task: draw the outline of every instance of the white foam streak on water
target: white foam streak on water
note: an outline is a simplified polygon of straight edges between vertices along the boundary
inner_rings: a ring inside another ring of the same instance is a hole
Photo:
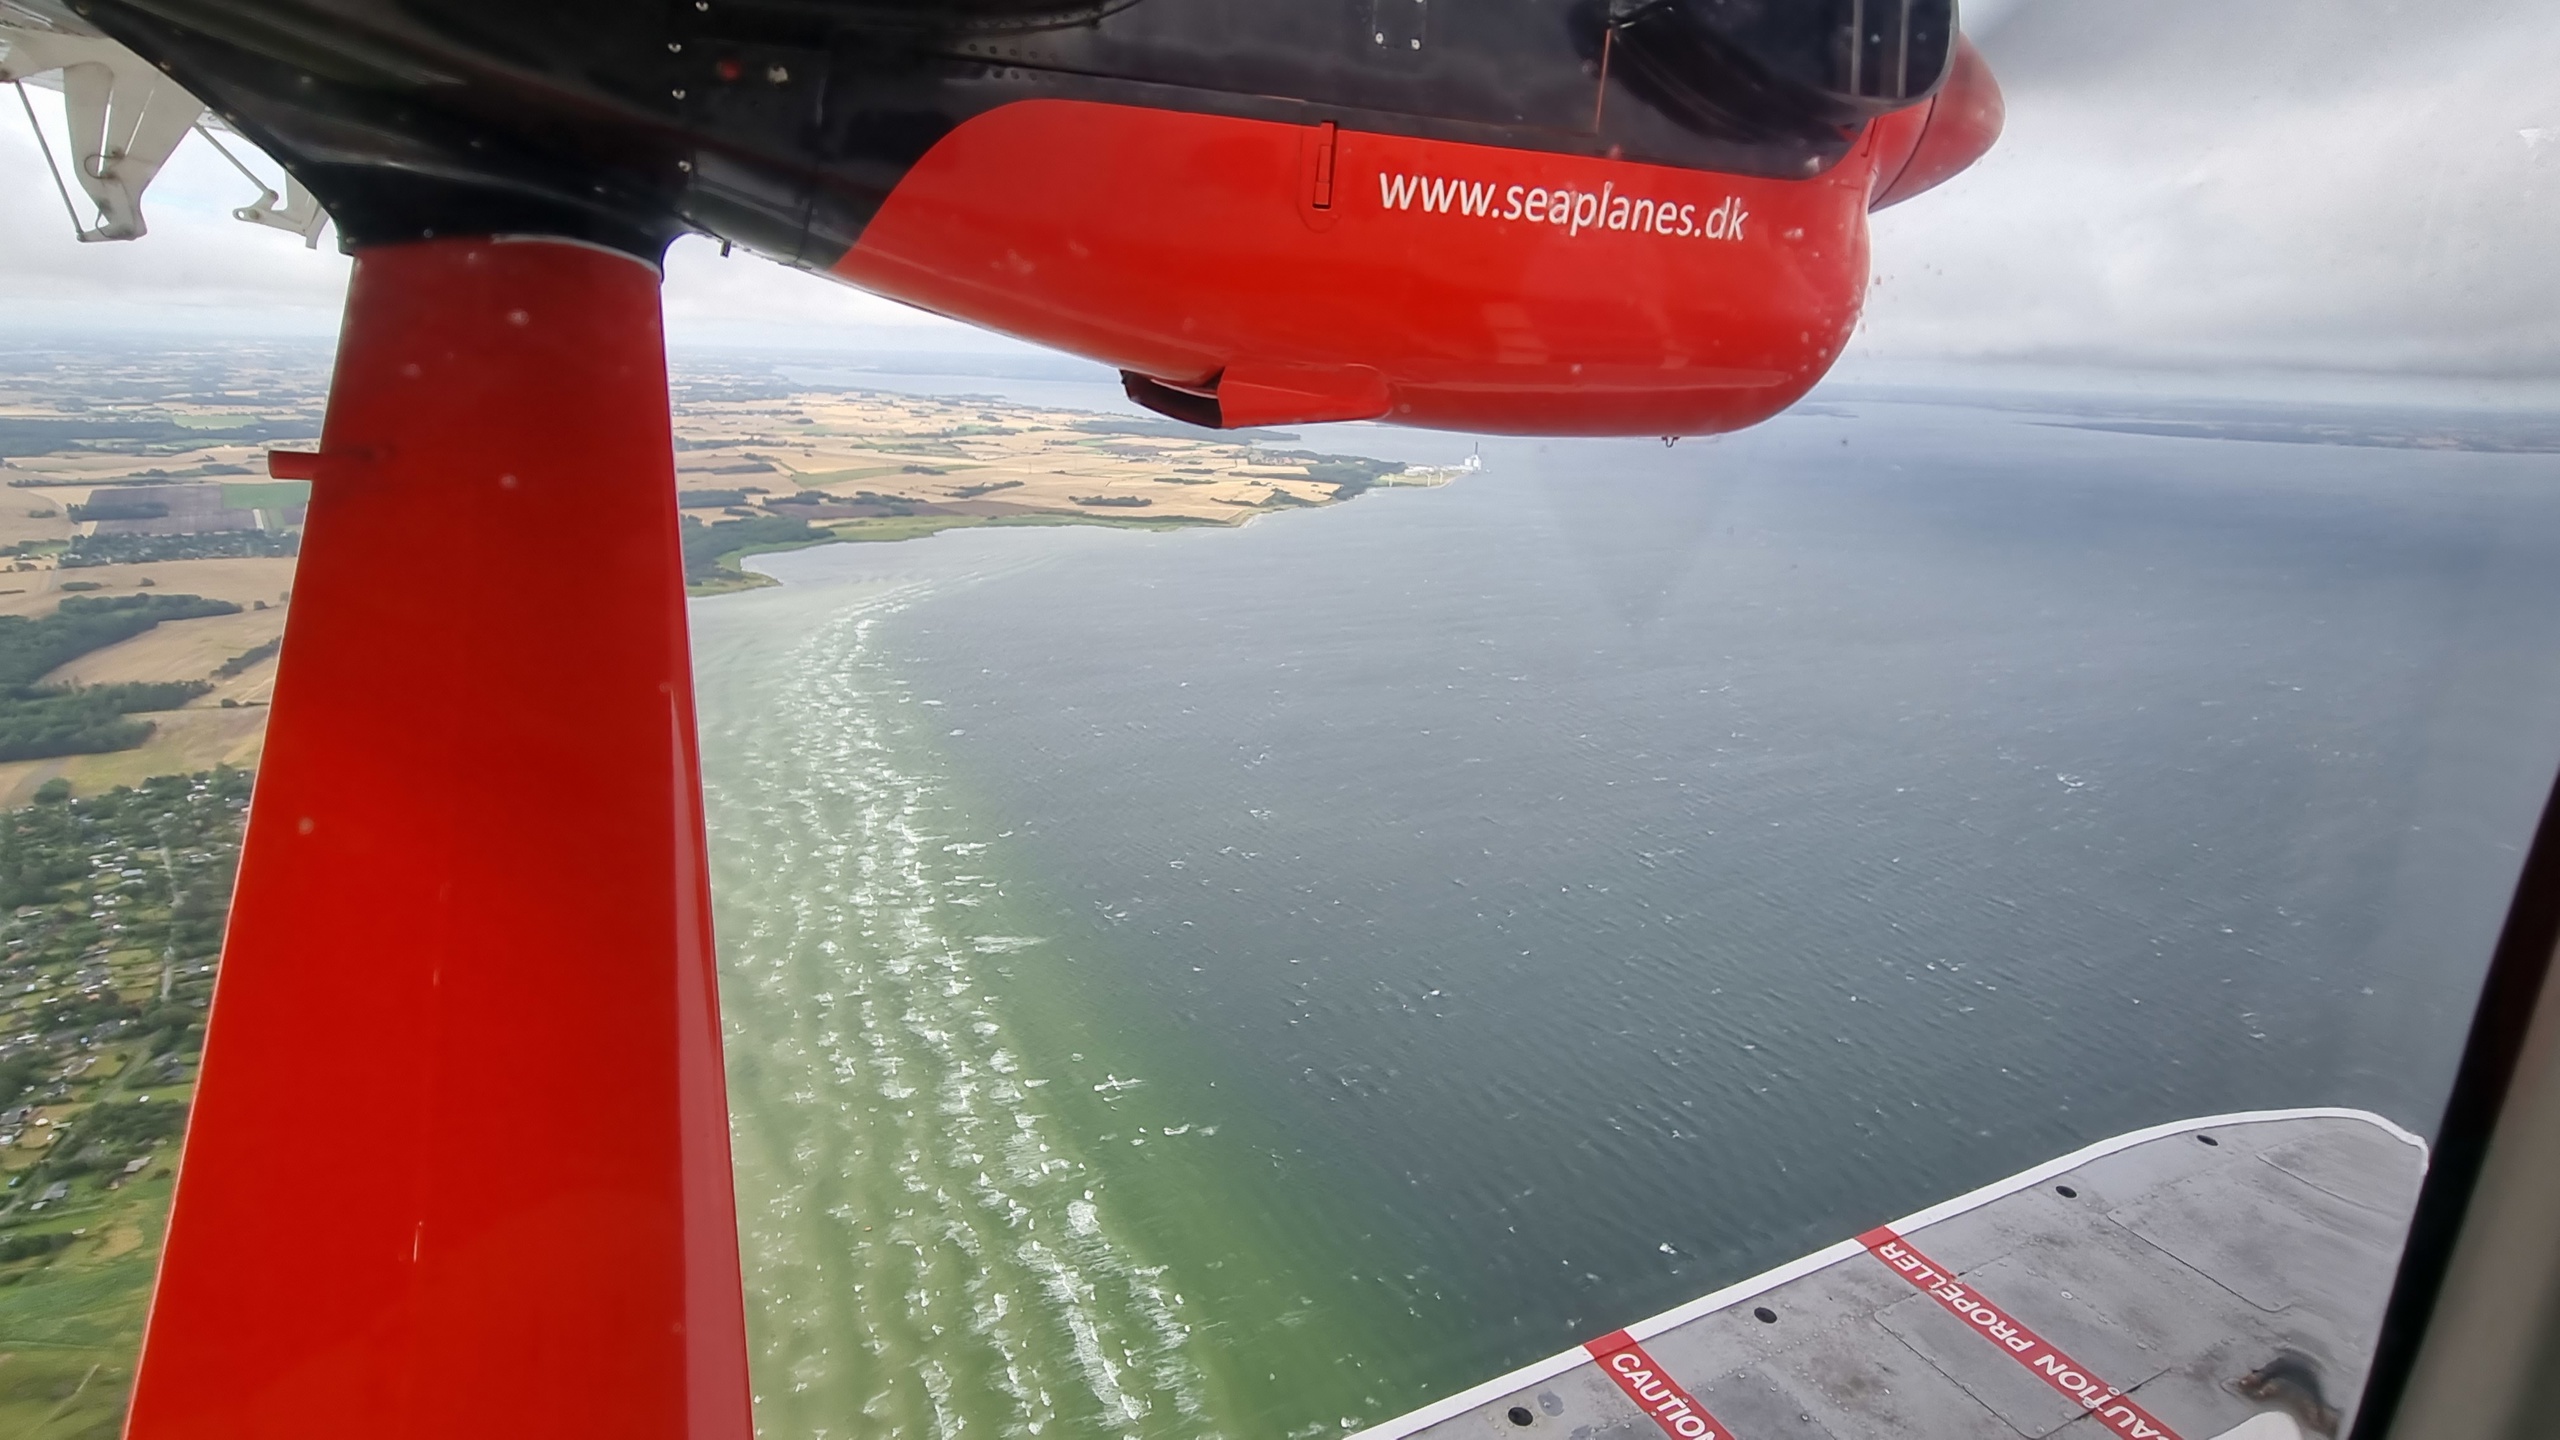
[[[704,734],[731,1060],[732,1106],[760,1433],[767,1436],[904,1435],[1104,1436],[1213,1435],[1181,1305],[1113,1227],[1104,1178],[1080,1156],[1074,1136],[1037,1102],[1039,1081],[1007,1038],[999,967],[1042,963],[1038,937],[970,931],[991,882],[974,872],[990,842],[936,828],[968,825],[944,806],[901,683],[883,664],[874,629],[915,597],[912,587],[859,597],[731,694],[706,693]]]

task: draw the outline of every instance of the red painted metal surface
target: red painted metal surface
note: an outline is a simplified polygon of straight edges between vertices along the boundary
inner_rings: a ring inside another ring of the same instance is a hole
[[[1226,424],[1379,417],[1422,426],[1555,434],[1701,434],[1753,424],[1792,403],[1830,367],[1857,321],[1867,279],[1866,215],[1877,158],[1872,140],[1822,176],[1774,180],[1136,107],[1043,99],[996,108],[946,135],[904,178],[834,273],[866,288],[1206,394],[1233,376],[1244,402]]]
[[[1969,38],[1960,36],[1947,80],[1926,105],[1894,113],[1876,122],[1878,158],[1875,210],[1899,203],[1947,181],[1979,160],[1995,143],[2005,122],[2005,102],[1992,72]]]
[[[742,1437],[751,1429],[656,273],[631,258],[567,242],[454,239],[366,250],[356,263],[272,714],[184,1163],[129,1424],[133,1437]]]

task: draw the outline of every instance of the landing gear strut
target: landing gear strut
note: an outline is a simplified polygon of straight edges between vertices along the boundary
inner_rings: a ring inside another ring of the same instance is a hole
[[[127,1434],[133,1437],[740,1437],[751,1427],[658,285],[646,261],[580,242],[501,236],[379,246],[358,253],[319,454],[277,459],[315,487],[187,1148]]]

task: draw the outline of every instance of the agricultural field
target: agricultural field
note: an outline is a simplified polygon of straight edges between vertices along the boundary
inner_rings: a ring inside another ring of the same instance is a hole
[[[21,805],[54,780],[90,796],[159,775],[257,763],[287,616],[310,485],[266,478],[267,450],[316,446],[329,371],[325,349],[279,345],[222,351],[0,350],[0,637],[15,624],[52,624],[66,603],[191,595],[235,610],[162,614],[155,625],[60,659],[42,674],[7,677],[17,704],[61,707],[67,697],[121,695],[118,723],[60,727],[13,747],[0,732],[0,806]],[[738,562],[755,553],[833,542],[909,540],[960,526],[1079,523],[1150,528],[1239,524],[1263,514],[1342,502],[1375,485],[1442,483],[1448,475],[1299,448],[1284,431],[1208,432],[1156,418],[1092,414],[976,396],[956,399],[793,384],[758,363],[682,363],[672,383],[678,505],[689,587],[698,596],[769,583]]]
[[[1166,527],[1240,524],[1260,514],[1337,503],[1381,483],[1438,483],[1388,462],[1295,449],[1283,432],[1207,432],[1166,420],[1089,414],[978,397],[961,400],[854,391],[709,398],[677,407],[678,496],[687,518],[688,579],[698,594],[763,582],[734,565],[739,554],[831,541],[899,540],[970,525],[1084,523]]]

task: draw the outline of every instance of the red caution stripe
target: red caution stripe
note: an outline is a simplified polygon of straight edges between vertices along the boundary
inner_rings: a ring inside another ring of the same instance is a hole
[[[1732,1440],[1732,1432],[1682,1389],[1654,1359],[1624,1330],[1588,1342],[1583,1347],[1604,1373],[1673,1440]]]
[[[2129,1440],[2180,1440],[2177,1433],[2142,1409],[2118,1388],[2099,1380],[2087,1369],[1922,1254],[1889,1227],[1879,1227],[1858,1238],[1872,1254],[2064,1396],[2082,1405],[2108,1430]]]

